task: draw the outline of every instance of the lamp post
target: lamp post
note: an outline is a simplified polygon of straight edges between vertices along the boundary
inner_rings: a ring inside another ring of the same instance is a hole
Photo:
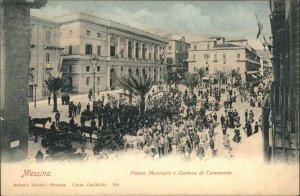
[[[36,89],[38,85],[36,83],[32,86],[34,86],[34,92],[35,90],[34,99],[34,108],[36,108]]]
[[[89,60],[93,68],[93,77],[94,81],[93,88],[93,100],[96,101],[95,94],[95,81],[96,67],[97,63],[99,60],[94,54]]]

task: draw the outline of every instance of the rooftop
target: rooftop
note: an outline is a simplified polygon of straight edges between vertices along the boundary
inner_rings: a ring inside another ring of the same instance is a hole
[[[93,23],[99,25],[124,31],[128,31],[135,34],[140,35],[146,36],[159,41],[163,42],[168,43],[168,40],[165,38],[155,34],[147,32],[146,31],[131,27],[127,25],[126,25],[106,19],[100,18],[95,16],[80,12],[78,12],[76,13],[70,14],[58,17],[53,18],[52,20],[54,20],[62,24],[65,23],[76,21],[79,21],[77,20]]]
[[[232,44],[218,44],[213,47],[215,48],[228,47],[240,47],[240,46]]]

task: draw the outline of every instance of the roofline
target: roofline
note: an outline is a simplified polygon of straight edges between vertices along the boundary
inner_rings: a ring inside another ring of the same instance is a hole
[[[45,21],[51,23],[55,23],[53,24],[59,25],[60,23],[56,21],[49,19],[47,19],[35,16],[30,15],[30,20],[31,18],[34,19],[42,21]]]
[[[228,40],[225,42],[236,42],[245,41],[249,41],[246,39],[238,39],[236,40]]]
[[[168,39],[153,33],[148,32],[144,30],[139,29],[128,25],[113,21],[109,19],[106,19],[102,18],[92,15],[81,12],[75,12],[70,14],[69,14],[53,18],[59,20],[59,18],[63,18],[67,16],[78,16],[78,18],[71,19],[68,21],[64,22],[60,22],[58,21],[59,24],[64,24],[69,22],[80,21],[84,21],[95,24],[108,27],[108,28],[119,29],[123,31],[128,31],[134,34],[140,34],[145,33],[143,35],[157,41],[168,43]],[[80,15],[83,15],[91,17],[97,20],[101,20],[105,22],[107,24],[96,23],[93,21],[86,20],[80,17]],[[114,27],[111,26],[111,23],[114,24],[129,28],[130,29],[125,29]],[[138,32],[134,32],[135,29]],[[151,37],[152,36],[154,37]]]

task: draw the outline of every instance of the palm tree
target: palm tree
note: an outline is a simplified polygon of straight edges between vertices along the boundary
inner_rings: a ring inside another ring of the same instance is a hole
[[[235,69],[231,69],[233,70],[227,72],[227,76],[230,78],[231,84],[232,86],[234,78],[239,75],[237,71]]]
[[[174,73],[167,71],[169,72],[165,72],[162,76],[162,78],[165,84],[169,86],[169,90],[170,89],[173,82],[174,82],[175,76],[174,78]]]
[[[138,76],[128,75],[130,76],[125,76],[117,79],[118,83],[119,86],[125,90],[127,90],[135,96],[139,98],[140,100],[140,115],[143,116],[145,111],[145,102],[146,96],[151,89],[153,84],[153,80],[151,76],[144,75],[142,76]]]
[[[198,75],[199,77],[201,87],[202,85],[202,80],[206,72],[205,71],[203,68],[201,68],[197,70]]]
[[[191,93],[192,93],[194,89],[199,83],[199,78],[197,73],[186,73],[185,76],[183,83],[188,87]]]
[[[213,74],[217,77],[218,81],[219,90],[221,90],[221,84],[222,80],[226,78],[226,73],[223,71],[218,70]]]
[[[57,94],[59,91],[63,86],[63,82],[64,80],[62,78],[58,77],[56,78],[51,76],[51,77],[47,78],[49,79],[45,81],[48,89],[53,96],[53,112],[56,112],[57,110]]]

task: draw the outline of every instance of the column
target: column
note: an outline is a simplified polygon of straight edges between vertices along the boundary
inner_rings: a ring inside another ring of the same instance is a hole
[[[136,56],[136,40],[133,40],[133,44],[132,55],[132,59],[137,59],[135,58]]]
[[[158,44],[157,49],[157,59],[159,62],[160,64],[160,50],[161,52],[160,47]]]
[[[106,83],[106,90],[110,90],[110,66],[108,65],[108,61],[107,63],[106,78],[107,78]]]
[[[152,61],[154,61],[155,55],[154,57],[155,51],[155,47],[153,43],[152,47],[152,51],[151,55]]]
[[[146,47],[145,58],[146,60],[150,60],[148,59],[149,57],[149,45],[150,44],[146,43]]]
[[[139,47],[139,59],[142,59],[142,54],[143,49],[142,45],[143,47],[143,42],[140,42]]]
[[[107,34],[107,56],[110,57],[110,34]]]
[[[120,54],[120,37],[121,36],[117,35],[117,45],[116,52],[116,56],[118,57],[122,56]]]
[[[124,57],[127,58],[128,58],[128,43],[129,39],[127,38],[126,37],[125,48],[125,52]]]

